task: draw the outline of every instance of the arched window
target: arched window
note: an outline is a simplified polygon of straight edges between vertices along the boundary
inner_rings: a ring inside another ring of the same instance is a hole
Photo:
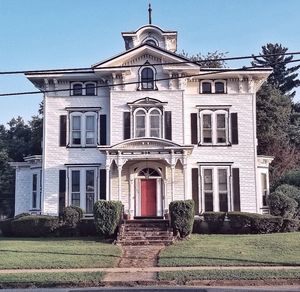
[[[215,93],[220,93],[218,94],[222,93],[225,93],[225,87],[224,82],[218,81],[216,82],[215,83]]]
[[[149,131],[150,137],[158,137],[158,139],[161,135],[161,114],[159,110],[155,109],[149,113],[149,125],[150,123]]]
[[[147,44],[154,45],[152,46],[157,46],[157,44],[154,40],[150,39],[148,39],[144,42]]]
[[[148,67],[142,69],[141,74],[141,88],[144,89],[149,90],[154,89],[154,73],[152,69]]]
[[[145,111],[141,110],[138,110],[135,115],[135,137],[145,137],[146,135],[146,115]]]
[[[139,170],[138,176],[145,176],[146,178],[153,177],[160,177],[160,175],[158,171],[152,168],[146,168],[142,169],[140,172]]]
[[[78,96],[79,96],[83,95],[82,84],[74,84],[73,87],[73,95]]]
[[[211,82],[202,82],[201,87],[202,85],[202,93],[212,93],[212,86]]]
[[[94,83],[88,83],[85,85],[86,91],[86,95],[91,96],[97,95],[95,94],[96,90],[96,87],[95,89],[96,84]]]

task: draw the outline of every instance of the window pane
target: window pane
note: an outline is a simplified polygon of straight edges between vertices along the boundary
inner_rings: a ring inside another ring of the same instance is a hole
[[[203,128],[211,128],[211,115],[209,114],[204,114],[203,117]]]
[[[37,174],[33,174],[32,186],[32,190],[35,191],[37,191]]]
[[[205,209],[206,213],[208,211],[213,211],[213,195],[214,194],[205,192],[204,196],[205,202]]]
[[[86,213],[93,213],[94,201],[94,193],[87,193],[86,196]]]
[[[76,171],[72,171],[72,192],[80,192],[80,171],[78,170],[74,170]]]
[[[160,116],[155,115],[157,116],[155,116],[151,115],[150,118],[150,127],[153,128],[159,128],[160,124]]]
[[[203,82],[202,85],[202,93],[211,93],[211,83],[209,82]]]
[[[158,137],[159,138],[160,137],[160,133],[159,129],[151,129],[150,132],[150,136],[153,137]]]
[[[81,132],[79,131],[73,131],[72,134],[72,144],[79,145],[81,144]]]
[[[95,189],[95,183],[94,170],[87,170],[86,173],[86,191],[91,192],[93,192]]]
[[[139,128],[145,128],[145,116],[136,116],[136,127]]]
[[[225,92],[224,87],[224,83],[222,82],[216,82],[215,85],[215,92],[218,93],[223,93]]]
[[[265,173],[262,173],[261,176],[261,184],[262,200],[263,206],[267,206],[267,178]]]
[[[217,130],[217,143],[226,143],[226,130]]]
[[[219,191],[227,191],[227,169],[219,169],[218,172],[219,189]]]
[[[79,116],[72,116],[72,129],[75,130],[80,130],[81,128],[81,117]]]
[[[72,193],[71,204],[71,205],[80,207],[80,193]]]
[[[211,190],[212,192],[213,188],[212,173],[212,169],[204,169],[204,190]]]
[[[210,130],[203,130],[203,142],[206,143],[212,143],[212,131]]]
[[[153,89],[154,87],[154,73],[152,69],[148,68],[144,68],[141,73],[141,77],[142,87],[144,89]]]
[[[82,85],[80,84],[75,84],[73,87],[73,95],[82,95]]]
[[[90,84],[86,84],[86,95],[90,95],[94,96],[95,94],[95,84],[89,83]]]
[[[217,114],[217,128],[225,128],[225,114]]]
[[[87,116],[86,119],[86,130],[93,131],[95,131],[95,117],[93,116]]]
[[[220,211],[223,212],[228,212],[228,197],[227,193],[220,193],[219,196],[219,203]]]
[[[136,137],[145,137],[145,129],[136,129]]]

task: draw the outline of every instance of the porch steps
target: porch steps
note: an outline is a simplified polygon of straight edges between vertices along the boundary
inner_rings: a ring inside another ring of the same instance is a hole
[[[169,221],[161,219],[138,219],[134,220],[125,220],[122,224],[119,231],[116,243],[122,245],[169,245],[173,243],[173,232],[169,225]]]

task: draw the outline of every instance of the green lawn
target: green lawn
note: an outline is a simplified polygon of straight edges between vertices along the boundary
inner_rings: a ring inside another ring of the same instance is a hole
[[[16,239],[0,238],[0,269],[19,269],[42,268],[70,268],[93,267],[113,267],[117,262],[121,254],[120,248],[109,243],[100,242],[93,238],[83,239],[58,238]]]
[[[159,266],[215,266],[219,265],[226,266],[239,265],[243,266],[252,265],[300,265],[300,232],[295,233],[266,234],[258,235],[192,235],[190,239],[177,242],[163,250],[160,254],[159,259]]]
[[[104,273],[100,272],[87,272],[89,273],[84,272],[68,273],[56,272],[58,273],[40,273],[36,274],[30,273],[22,274],[0,274],[0,284],[15,284],[15,287],[22,286],[22,284],[26,284],[38,286],[51,286],[56,285],[54,286],[65,285],[79,285],[77,284],[86,285],[97,285],[103,278]]]
[[[300,279],[300,267],[299,269],[281,270],[261,270],[257,269],[253,270],[209,270],[189,271],[167,272],[159,272],[158,277],[159,280],[167,280],[172,281],[183,282],[191,280],[254,280],[277,279]]]

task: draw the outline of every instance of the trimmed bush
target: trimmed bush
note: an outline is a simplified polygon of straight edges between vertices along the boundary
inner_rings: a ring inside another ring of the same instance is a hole
[[[76,228],[77,226],[77,225],[83,216],[83,210],[80,208],[76,206],[68,206],[63,209],[62,217],[63,223],[66,226],[64,227],[72,228]]]
[[[212,233],[219,233],[223,226],[226,213],[224,212],[205,212],[204,214],[203,212],[204,220],[208,225],[208,228],[211,234]]]
[[[300,190],[298,187],[291,185],[287,184],[283,184],[276,188],[275,192],[279,191],[283,193],[290,198],[295,200],[296,201],[298,205],[297,204],[297,209],[295,215],[293,216],[297,217],[300,215]]]
[[[251,229],[252,233],[273,233],[280,232],[282,228],[283,220],[283,218],[277,216],[267,215],[253,214],[251,217]]]
[[[11,223],[13,219],[14,218],[8,218],[10,219],[5,219],[0,221],[0,227],[1,235],[4,236],[10,236],[14,235],[12,233]]]
[[[111,237],[115,235],[117,231],[117,228],[120,222],[122,213],[122,203],[119,201],[110,201],[100,200],[95,203],[94,208],[94,219],[95,225],[97,232],[98,235],[102,237]]]
[[[171,202],[169,206],[169,210],[171,221],[171,226],[173,227],[173,231],[175,235],[179,235],[182,239],[183,238],[187,236],[192,232],[194,220],[194,201],[192,200],[184,200],[180,201],[175,201]]]
[[[292,218],[296,216],[297,212],[298,203],[293,199],[289,197],[284,193],[282,191],[276,190],[276,191],[270,194],[268,198],[268,203],[270,210],[271,214],[276,216],[280,216],[284,218]]]
[[[94,220],[92,219],[81,219],[78,224],[78,227],[80,236],[96,236],[97,234],[97,233]]]
[[[59,221],[57,217],[50,216],[34,215],[25,216],[12,220],[11,223],[12,232],[14,236],[23,237],[41,237],[53,235],[53,232],[56,231],[59,225]]]
[[[255,215],[251,213],[241,212],[229,212],[228,211],[227,216],[229,220],[229,224],[232,231],[234,233],[238,234],[251,233],[251,216],[253,216]]]
[[[281,232],[291,232],[298,231],[300,228],[300,221],[296,219],[290,219],[287,218],[283,219],[283,222]]]

